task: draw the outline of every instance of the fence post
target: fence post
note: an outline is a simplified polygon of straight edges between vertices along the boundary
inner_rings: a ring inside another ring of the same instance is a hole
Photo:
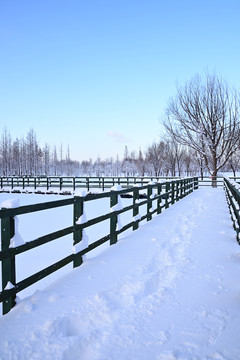
[[[184,180],[181,179],[180,182],[180,199],[184,198],[183,197],[183,186]]]
[[[179,181],[181,182],[180,187],[181,187],[180,190],[180,198],[182,199],[184,196],[184,187],[185,181],[186,180],[182,179]]]
[[[171,181],[171,204],[174,204],[175,200],[175,182],[173,181]]]
[[[117,227],[117,215],[113,214],[112,214],[110,218],[110,245],[116,244],[117,242],[116,225]],[[112,209],[118,202],[118,195],[116,191],[112,190],[111,189],[110,196],[110,208]],[[113,209],[112,211],[114,211]]]
[[[176,201],[179,201],[179,180],[176,180]]]
[[[74,229],[73,238],[73,246],[74,246],[79,243],[82,239],[82,229],[80,229],[76,230],[76,222],[83,214],[83,199],[79,198],[81,197],[74,196],[74,200],[73,219],[73,225]],[[82,256],[80,256],[77,254],[75,254],[73,262],[73,268],[77,267],[81,265],[83,261],[82,260]]]
[[[187,196],[186,195],[187,184],[187,180],[185,179],[184,180],[183,194],[183,197]]]
[[[102,177],[102,191],[104,191],[105,187],[104,181],[104,177]]]
[[[15,260],[15,256],[13,256],[2,260],[2,290],[4,290],[8,283],[9,281],[14,287],[16,284],[16,277]],[[7,218],[2,218],[1,223],[1,250],[3,251],[8,249],[10,244],[10,240],[14,235],[15,234],[14,217],[5,217]],[[15,295],[3,301],[3,314],[5,314],[9,312],[14,306],[16,302],[15,301],[16,296]]]
[[[169,196],[170,184],[171,183],[167,182],[166,183],[165,192],[166,190],[165,197],[165,209],[169,208],[169,204],[168,202]]]
[[[152,186],[150,185],[148,185],[147,190],[147,221],[150,221],[152,218],[151,210],[152,208],[152,197],[151,199],[152,193]]]
[[[198,177],[195,177],[194,180],[194,190],[198,189]]]
[[[136,187],[134,187],[133,192],[133,218],[136,218],[134,217],[138,216],[139,212],[139,207],[138,203],[139,199],[139,189]],[[133,230],[134,230],[138,229],[139,225],[139,221],[134,219]]]
[[[191,178],[190,181],[190,192],[193,192],[194,188],[194,178]]]
[[[89,181],[89,177],[86,178],[86,184],[88,192],[90,188]]]
[[[160,196],[157,201],[157,214],[160,214],[161,212],[161,201],[162,199],[160,195],[161,195],[162,187],[163,186],[159,183],[157,183],[157,192],[158,196]]]

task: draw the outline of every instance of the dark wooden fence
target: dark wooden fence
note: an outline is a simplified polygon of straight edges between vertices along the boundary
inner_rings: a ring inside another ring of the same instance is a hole
[[[0,191],[5,192],[25,192],[32,193],[30,192],[53,194],[55,193],[68,195],[78,189],[84,188],[90,191],[97,188],[104,191],[109,189],[117,184],[122,186],[124,188],[128,188],[137,184],[142,186],[146,185],[151,181],[163,181],[181,179],[178,177],[138,177],[140,176],[132,177],[59,177],[55,176],[46,177],[42,176],[32,177],[29,176],[25,177],[0,177]],[[218,177],[214,178],[207,176],[202,177],[204,178],[198,177],[200,187],[208,187],[212,186],[214,181],[214,186],[223,187],[223,177]],[[240,183],[240,177],[235,177],[234,180]]]
[[[237,236],[237,240],[240,245],[240,185],[233,180],[225,178],[224,181],[224,187],[226,195],[227,202],[229,207],[229,209],[233,223],[233,226],[236,232]]]
[[[74,267],[81,265],[83,255],[89,252],[107,241],[112,245],[116,243],[119,234],[129,229],[136,230],[140,222],[144,220],[150,221],[154,213],[159,214],[165,209],[198,188],[198,177],[179,180],[156,183],[151,182],[147,185],[141,186],[136,186],[120,190],[116,186],[117,190],[96,194],[89,193],[85,197],[81,196],[76,196],[66,199],[12,208],[3,208],[0,210],[1,226],[1,244],[0,259],[2,263],[2,292],[0,292],[0,302],[3,302],[3,314],[6,314],[15,304],[16,294],[21,291],[66,265],[72,262]],[[9,247],[11,238],[15,235],[15,216],[66,206],[73,205],[73,222],[72,226],[53,232],[16,247]],[[17,283],[16,280],[16,273],[15,258],[19,254],[62,237],[69,234],[73,234],[73,241],[76,251],[68,256]],[[92,219],[88,221],[83,221],[79,220],[84,213],[84,203],[103,198],[109,198],[110,208],[107,214]],[[109,234],[86,246],[82,246],[83,242],[83,229],[106,220],[110,221],[110,230]],[[121,228],[117,227],[118,219],[118,215],[131,210],[134,219]],[[124,197],[132,198],[130,205],[120,209],[118,205],[119,196]],[[138,210],[145,204],[145,214],[141,216]]]

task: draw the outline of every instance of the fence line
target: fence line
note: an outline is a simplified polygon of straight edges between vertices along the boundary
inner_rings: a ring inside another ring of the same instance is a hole
[[[234,230],[236,231],[238,244],[239,243],[240,245],[240,185],[233,180],[225,178],[224,179],[224,187],[227,201],[229,209],[233,223]]]
[[[52,176],[48,177],[44,176],[29,176],[25,177],[13,176],[9,176],[5,177],[0,177],[0,192],[28,192],[54,194],[63,194],[70,195],[78,189],[85,188],[89,191],[92,189],[100,189],[103,191],[109,189],[117,184],[122,186],[124,188],[128,188],[137,184],[142,186],[146,185],[151,181],[164,181],[182,179],[179,177],[143,177],[137,176],[133,177],[64,177]],[[207,176],[202,177],[198,177],[199,185],[200,187],[213,186],[211,185],[223,187],[223,177],[217,177],[215,178]],[[240,177],[229,177],[236,181],[240,182]]]
[[[0,300],[3,304],[3,314],[6,314],[15,304],[16,294],[26,288],[73,261],[73,267],[81,266],[82,260],[82,256],[109,240],[111,245],[115,244],[118,239],[118,235],[130,228],[137,230],[141,221],[145,220],[150,221],[154,213],[159,214],[165,209],[198,188],[198,177],[179,180],[157,183],[151,182],[147,185],[130,187],[132,188],[122,189],[118,186],[109,192],[94,194],[89,193],[85,196],[75,196],[71,198],[43,203],[17,207],[3,208],[0,211],[1,225],[1,243],[0,260],[2,263],[2,292],[0,292]],[[15,216],[65,206],[67,205],[73,205],[73,225],[69,227],[56,231],[38,238],[16,247],[9,247],[16,230]],[[74,253],[68,256],[21,281],[16,284],[16,274],[15,257],[19,254],[69,234],[73,234]],[[109,198],[110,202],[110,208],[109,213],[99,216],[88,221],[84,218],[84,204],[88,201],[92,201],[103,198]],[[83,229],[108,219],[110,223],[110,230],[109,234],[88,245],[84,241],[84,236]],[[132,210],[133,220],[122,227],[118,227],[118,216],[123,213]],[[132,197],[132,204],[121,209],[120,205],[119,197]],[[142,205],[146,205],[146,212],[142,217],[139,213],[139,210]],[[146,195],[139,192],[143,190],[147,190]]]

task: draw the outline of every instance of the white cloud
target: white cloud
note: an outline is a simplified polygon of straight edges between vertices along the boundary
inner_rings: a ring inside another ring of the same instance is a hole
[[[130,142],[129,141],[129,139],[125,137],[122,133],[118,132],[110,131],[108,132],[108,136],[112,138],[115,142],[122,143]]]

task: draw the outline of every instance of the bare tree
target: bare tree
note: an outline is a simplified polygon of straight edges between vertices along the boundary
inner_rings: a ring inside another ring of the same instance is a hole
[[[228,165],[231,170],[232,170],[234,178],[236,177],[236,172],[238,168],[239,170],[240,164],[240,152],[239,150],[231,156],[228,162]]]
[[[28,133],[25,141],[26,145],[26,149],[27,165],[27,173],[31,176],[32,176],[36,173],[37,161],[37,150],[38,146],[37,143],[36,134],[33,128],[31,128]]]
[[[1,139],[0,148],[0,154],[1,166],[1,170],[4,176],[6,176],[9,174],[11,167],[11,138],[10,133],[6,130],[8,129],[4,128]]]
[[[166,113],[167,117],[164,123],[167,132],[181,144],[186,145],[195,150],[204,161],[207,168],[214,180],[219,170],[225,165],[228,160],[237,149],[239,136],[239,108],[240,104],[237,92],[231,88],[215,74],[212,75],[206,74],[204,79],[197,75],[183,87],[177,88],[177,97],[171,99]]]
[[[123,174],[124,172],[126,176],[130,176],[131,172],[131,159],[129,153],[128,148],[129,147],[125,146],[124,153],[124,157],[122,163],[122,168]]]
[[[21,175],[20,166],[20,142],[18,138],[13,142],[12,149],[12,174],[15,175]]]
[[[153,167],[155,176],[160,176],[163,165],[166,161],[166,146],[165,142],[161,141],[158,143],[154,143],[150,146],[148,147],[146,155],[146,159]]]
[[[140,175],[143,176],[145,175],[146,169],[146,163],[141,150],[140,148],[139,151],[138,157],[136,163],[137,168]]]

